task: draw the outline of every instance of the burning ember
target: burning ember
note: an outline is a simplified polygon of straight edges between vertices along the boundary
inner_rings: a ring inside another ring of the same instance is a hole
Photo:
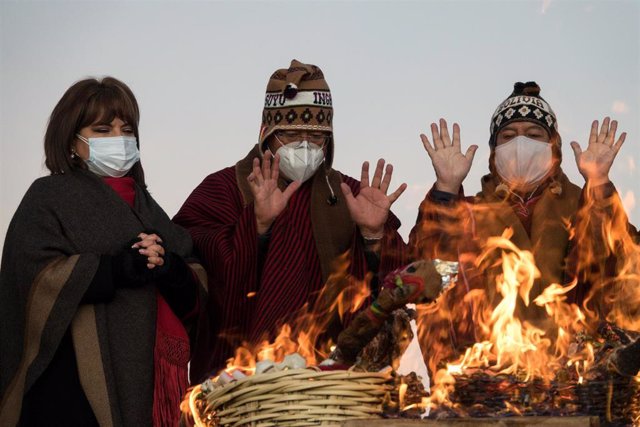
[[[599,415],[605,423],[617,425],[631,425],[640,421],[640,378],[618,373],[620,366],[638,366],[640,334],[633,334],[635,341],[630,341],[629,333],[604,322],[597,337],[579,336],[574,344],[592,355],[591,364],[568,361],[564,367],[560,367],[553,378],[547,381],[539,377],[524,380],[522,375],[497,372],[490,366],[486,368],[454,368],[457,372],[451,374],[444,368],[435,379],[437,386],[432,392],[432,399],[440,404],[432,404],[433,409],[430,416],[440,418],[465,416],[476,417],[497,417],[511,415],[573,416],[578,415]],[[625,358],[636,358],[636,362],[620,359],[621,354]]]

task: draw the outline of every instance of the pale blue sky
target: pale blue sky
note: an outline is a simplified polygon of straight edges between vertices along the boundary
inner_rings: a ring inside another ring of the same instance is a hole
[[[568,142],[575,139],[585,144],[591,121],[612,114],[629,135],[610,176],[627,202],[632,222],[640,225],[640,211],[631,194],[640,201],[640,127],[640,1],[549,1],[297,2],[146,2],[64,1],[33,2],[0,0],[0,241],[4,236],[10,219],[31,181],[44,174],[42,140],[48,116],[61,95],[72,83],[87,76],[113,75],[130,85],[140,103],[142,159],[151,193],[171,216],[175,213],[194,187],[208,174],[237,162],[256,142],[266,81],[275,69],[287,66],[292,57],[321,66],[331,88],[335,107],[336,169],[358,178],[361,162],[382,157],[396,165],[395,186],[407,181],[409,188],[392,209],[403,221],[401,232],[405,238],[413,224],[419,204],[436,176],[417,136],[441,116],[461,124],[463,145],[477,144],[481,147],[465,184],[468,194],[479,190],[479,177],[487,172],[489,119],[496,106],[509,94],[515,81],[536,80],[558,117],[564,152],[563,168],[574,182],[582,186]]]

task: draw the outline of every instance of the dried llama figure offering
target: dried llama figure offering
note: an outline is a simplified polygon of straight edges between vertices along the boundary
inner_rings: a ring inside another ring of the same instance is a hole
[[[397,367],[397,363],[413,336],[410,326],[410,321],[415,315],[415,311],[404,308],[409,303],[423,304],[432,302],[455,281],[458,263],[438,260],[429,261],[420,260],[394,271],[386,276],[377,299],[364,311],[358,314],[348,327],[339,335],[336,349],[325,364],[337,363],[347,365],[356,365],[361,369],[374,372],[387,366]]]

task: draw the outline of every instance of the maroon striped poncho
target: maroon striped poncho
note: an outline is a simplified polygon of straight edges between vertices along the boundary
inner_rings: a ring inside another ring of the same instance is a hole
[[[196,250],[207,270],[209,283],[209,301],[206,309],[207,317],[202,323],[191,366],[191,377],[194,382],[224,365],[224,361],[233,355],[234,348],[243,341],[254,342],[268,335],[272,338],[279,325],[286,320],[295,322],[295,313],[307,302],[313,303],[315,294],[321,289],[331,271],[333,259],[349,250],[350,261],[349,274],[361,279],[368,270],[363,245],[339,187],[340,180],[344,180],[356,195],[359,190],[359,182],[330,169],[320,171],[293,194],[286,208],[273,223],[267,249],[262,258],[262,268],[259,270],[259,251],[253,203],[245,178],[250,172],[251,160],[257,153],[255,148],[250,154],[236,165],[209,175],[191,194],[173,220],[188,229],[193,238]],[[378,271],[380,277],[405,262],[405,244],[397,232],[401,222],[391,214],[387,222]],[[326,203],[331,191],[324,175],[328,176],[338,201],[333,205]]]

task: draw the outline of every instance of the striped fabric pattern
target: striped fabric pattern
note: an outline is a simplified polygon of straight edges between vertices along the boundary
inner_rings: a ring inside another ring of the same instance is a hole
[[[173,220],[190,231],[198,254],[207,270],[209,278],[209,340],[206,345],[198,345],[200,353],[207,347],[210,352],[201,363],[209,369],[222,367],[226,359],[232,356],[235,347],[243,341],[255,342],[263,338],[273,338],[283,320],[295,320],[295,313],[307,302],[313,302],[314,295],[322,288],[322,272],[313,234],[310,210],[312,180],[307,181],[290,199],[288,206],[274,222],[261,278],[257,278],[258,247],[253,204],[245,206],[237,185],[234,167],[229,167],[207,177],[191,194]],[[404,252],[404,241],[398,236],[392,240],[397,247],[388,252],[394,254],[388,261],[383,254],[380,268],[389,271],[396,268]],[[356,276],[362,277],[366,271],[366,263],[362,246],[355,243],[350,272]],[[343,177],[356,195],[359,189],[359,182],[349,177]],[[399,227],[399,221],[391,215],[394,230]],[[204,356],[196,354],[196,360]]]

